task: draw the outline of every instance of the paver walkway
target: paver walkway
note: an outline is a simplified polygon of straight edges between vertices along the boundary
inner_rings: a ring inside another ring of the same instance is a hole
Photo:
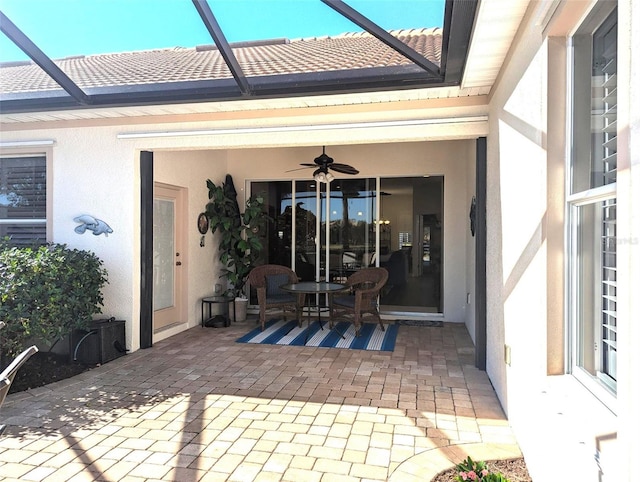
[[[394,353],[336,349],[238,344],[234,340],[254,326],[254,320],[219,329],[197,327],[68,380],[23,393],[10,394],[0,412],[1,419],[10,425],[0,441],[0,479],[28,481],[142,480],[209,481],[311,481],[428,480],[452,460],[470,454],[483,459],[517,457],[520,453],[487,375],[473,367],[473,347],[464,325],[447,323],[442,327],[401,326]]]

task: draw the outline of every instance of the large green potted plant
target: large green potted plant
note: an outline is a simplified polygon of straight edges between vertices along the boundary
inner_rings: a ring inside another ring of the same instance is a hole
[[[227,295],[233,295],[237,298],[243,299],[246,307],[246,298],[243,291],[248,275],[262,254],[262,234],[267,221],[267,215],[264,210],[265,201],[262,195],[251,196],[245,204],[244,212],[240,213],[236,192],[231,176],[227,175],[224,183],[216,184],[208,178],[207,183],[209,201],[206,206],[205,213],[210,222],[210,227],[212,234],[218,232],[220,237],[219,250],[219,257],[222,267],[221,276],[228,280],[228,286]]]

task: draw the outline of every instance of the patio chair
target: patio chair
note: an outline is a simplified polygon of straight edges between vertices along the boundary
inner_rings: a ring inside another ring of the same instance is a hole
[[[256,289],[259,307],[259,321],[263,331],[266,320],[266,311],[274,311],[282,313],[286,322],[286,311],[294,311],[300,325],[301,321],[301,312],[304,305],[304,294],[292,294],[280,289],[280,286],[291,283],[297,283],[299,280],[295,272],[286,266],[270,264],[266,264],[254,268],[250,273],[248,277],[248,281],[251,287]]]
[[[378,297],[388,278],[388,271],[384,268],[371,267],[359,270],[352,274],[347,280],[345,284],[350,289],[350,294],[333,297],[331,312],[331,316],[332,322],[340,319],[344,319],[354,323],[357,338],[359,335],[361,324],[369,319],[374,319],[379,323],[383,332],[385,328],[379,315],[378,304]]]
[[[28,348],[18,355],[0,374],[0,409],[9,391],[11,385],[19,368],[34,354],[38,351],[37,347],[35,345]],[[0,436],[5,431],[6,425],[0,423]]]

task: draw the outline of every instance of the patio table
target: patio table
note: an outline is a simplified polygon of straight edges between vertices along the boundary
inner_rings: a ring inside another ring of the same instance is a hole
[[[308,335],[311,324],[311,317],[312,305],[311,301],[312,295],[327,294],[327,305],[329,312],[329,319],[331,324],[332,295],[338,292],[342,292],[348,288],[344,285],[339,283],[325,282],[311,282],[303,281],[303,282],[284,284],[279,287],[283,290],[291,293],[298,294],[302,293],[306,295],[308,316],[307,319],[307,329],[305,333],[305,345],[308,339]],[[315,295],[316,301],[315,307],[318,313],[318,322],[322,330],[324,329],[322,324],[321,315],[321,309],[319,297]],[[344,334],[339,333],[344,340]]]

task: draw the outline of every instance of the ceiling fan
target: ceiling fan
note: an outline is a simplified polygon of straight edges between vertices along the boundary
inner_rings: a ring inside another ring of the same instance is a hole
[[[325,148],[324,145],[322,154],[314,159],[314,163],[302,163],[299,165],[306,167],[315,167],[316,169],[313,174],[314,179],[319,182],[331,182],[335,177],[328,171],[331,170],[344,174],[355,175],[359,173],[359,171],[350,165],[339,163],[335,163],[334,160],[325,153]]]

